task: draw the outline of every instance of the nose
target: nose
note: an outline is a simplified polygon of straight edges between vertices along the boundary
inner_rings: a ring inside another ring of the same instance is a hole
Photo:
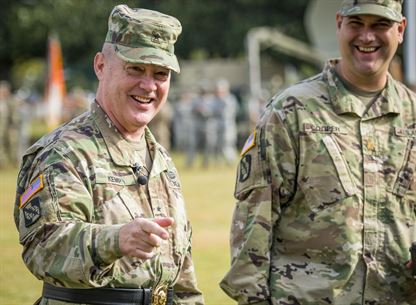
[[[374,31],[368,28],[366,28],[361,31],[359,38],[363,43],[367,43],[371,42],[375,40],[375,35]]]
[[[139,82],[139,87],[144,90],[148,92],[155,91],[157,88],[155,80],[152,75],[143,75]]]

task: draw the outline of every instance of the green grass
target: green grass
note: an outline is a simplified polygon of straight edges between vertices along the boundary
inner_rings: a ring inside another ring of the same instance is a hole
[[[41,284],[26,268],[21,258],[21,247],[18,241],[18,237],[13,218],[13,205],[14,201],[17,170],[15,169],[0,170],[0,202],[1,206],[0,219],[0,247],[1,251],[0,262],[0,304],[5,305],[16,305],[33,304],[36,299],[40,296],[41,290]]]
[[[235,178],[235,167],[215,166],[206,169],[198,166],[191,169],[183,168],[183,158],[175,154],[175,159],[180,175],[187,207],[187,211],[193,227],[193,257],[200,289],[202,290],[207,305],[231,305],[236,304],[219,289],[218,283],[228,269],[229,263],[229,248],[228,243],[230,222],[235,200],[232,198]],[[13,218],[13,208],[17,170],[13,169],[0,170],[0,247],[1,251],[0,262],[0,305],[30,305],[41,295],[41,283],[25,267],[21,258],[21,248]]]

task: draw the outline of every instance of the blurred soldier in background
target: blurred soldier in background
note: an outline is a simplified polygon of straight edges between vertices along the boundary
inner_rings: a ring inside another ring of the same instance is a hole
[[[32,120],[34,116],[32,104],[31,106],[30,102],[31,96],[31,90],[24,88],[20,88],[15,95],[18,102],[18,108],[17,110],[18,114],[17,131],[18,129],[17,136],[18,140],[17,141],[16,156],[16,160],[15,165],[19,165],[19,163],[25,152],[30,145],[31,126]]]
[[[7,102],[11,93],[10,84],[6,81],[2,80],[4,81],[0,81],[0,168],[5,167],[8,163],[8,157],[7,140],[8,134],[7,136],[8,126],[8,107]]]
[[[250,127],[250,131],[249,134],[255,128],[257,123],[265,109],[268,102],[270,98],[270,94],[267,89],[263,89],[260,97],[250,99],[248,103],[249,123]]]
[[[388,69],[396,50],[403,40],[407,20],[401,15],[402,0],[344,0],[336,18],[337,37],[342,58],[328,61],[322,73],[295,85],[275,96],[267,107],[254,132],[248,139],[243,149],[236,182],[235,196],[238,200],[233,217],[231,239],[231,268],[221,283],[223,290],[240,304],[273,305],[293,304],[312,305],[336,304],[343,305],[416,305],[416,280],[412,274],[409,249],[416,238],[416,94],[390,75]]]
[[[179,151],[184,152],[188,155],[189,148],[195,146],[195,134],[193,131],[195,130],[192,109],[193,94],[189,91],[183,91],[177,101],[174,105],[174,118],[173,122],[174,136],[174,142],[175,148]]]
[[[13,165],[17,165],[19,161],[19,138],[21,125],[23,116],[20,110],[23,105],[23,101],[18,99],[10,91],[7,99],[8,113],[7,133],[8,151],[9,159]]]
[[[210,163],[215,157],[216,148],[218,133],[218,127],[219,111],[218,104],[213,95],[213,88],[210,82],[205,80],[201,82],[199,93],[195,98],[193,102],[193,114],[195,125],[196,147],[191,152],[189,156],[187,165],[191,167],[197,152],[202,152],[202,163],[203,167],[208,167]]]
[[[12,93],[11,86],[7,81],[1,81],[0,84],[0,166],[4,166],[6,164],[14,166],[18,165],[18,163],[22,154],[23,141],[26,139],[25,136],[27,132],[27,124],[25,124],[24,119],[27,119],[27,108],[24,101]]]
[[[230,92],[229,83],[226,79],[219,79],[216,84],[216,88],[215,97],[219,115],[218,119],[217,134],[217,146],[216,150],[220,158],[224,159],[228,165],[232,164],[236,157],[237,128],[236,123],[236,117],[238,109],[238,102],[235,96]]]
[[[65,96],[63,108],[62,121],[66,122],[87,111],[90,105],[87,94],[81,87],[75,87]]]
[[[173,111],[172,107],[168,101],[163,108],[162,108],[158,114],[148,125],[151,131],[155,138],[163,147],[169,151],[171,148],[171,131],[172,125]]]
[[[90,110],[42,138],[27,150],[19,173],[14,215],[23,249],[23,260],[31,272],[44,282],[42,297],[39,302],[43,305],[82,304],[135,304],[140,305],[161,304],[202,305],[204,301],[197,287],[191,252],[191,228],[186,215],[178,173],[166,149],[156,142],[147,125],[166,103],[170,85],[171,71],[179,72],[179,65],[174,52],[174,44],[183,27],[176,18],[154,11],[143,9],[131,9],[125,5],[117,5],[110,14],[107,35],[102,50],[94,57],[94,69],[99,82],[95,100]]]

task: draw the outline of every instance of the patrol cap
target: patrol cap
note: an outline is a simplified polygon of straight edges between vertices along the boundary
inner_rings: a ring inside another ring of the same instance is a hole
[[[343,16],[364,15],[364,14],[380,16],[396,22],[401,22],[403,18],[401,11],[402,11],[402,6],[403,0],[343,0],[339,13]]]
[[[152,10],[136,8],[130,8],[126,5],[117,5],[113,9],[109,17],[108,24],[108,30],[105,41],[114,44],[116,54],[123,60],[128,62],[135,63],[153,64],[165,67],[179,73],[180,69],[178,61],[174,53],[174,44],[182,31],[182,27],[179,21],[174,17]]]

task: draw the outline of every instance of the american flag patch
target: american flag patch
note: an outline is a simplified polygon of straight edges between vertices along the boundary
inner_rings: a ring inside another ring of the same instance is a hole
[[[44,187],[43,180],[43,175],[41,174],[34,180],[21,196],[20,198],[20,202],[19,209],[23,207],[28,201],[30,198]]]
[[[253,131],[253,132],[248,138],[245,143],[243,148],[240,154],[242,156],[249,150],[253,147],[255,146],[256,136],[256,131]]]

